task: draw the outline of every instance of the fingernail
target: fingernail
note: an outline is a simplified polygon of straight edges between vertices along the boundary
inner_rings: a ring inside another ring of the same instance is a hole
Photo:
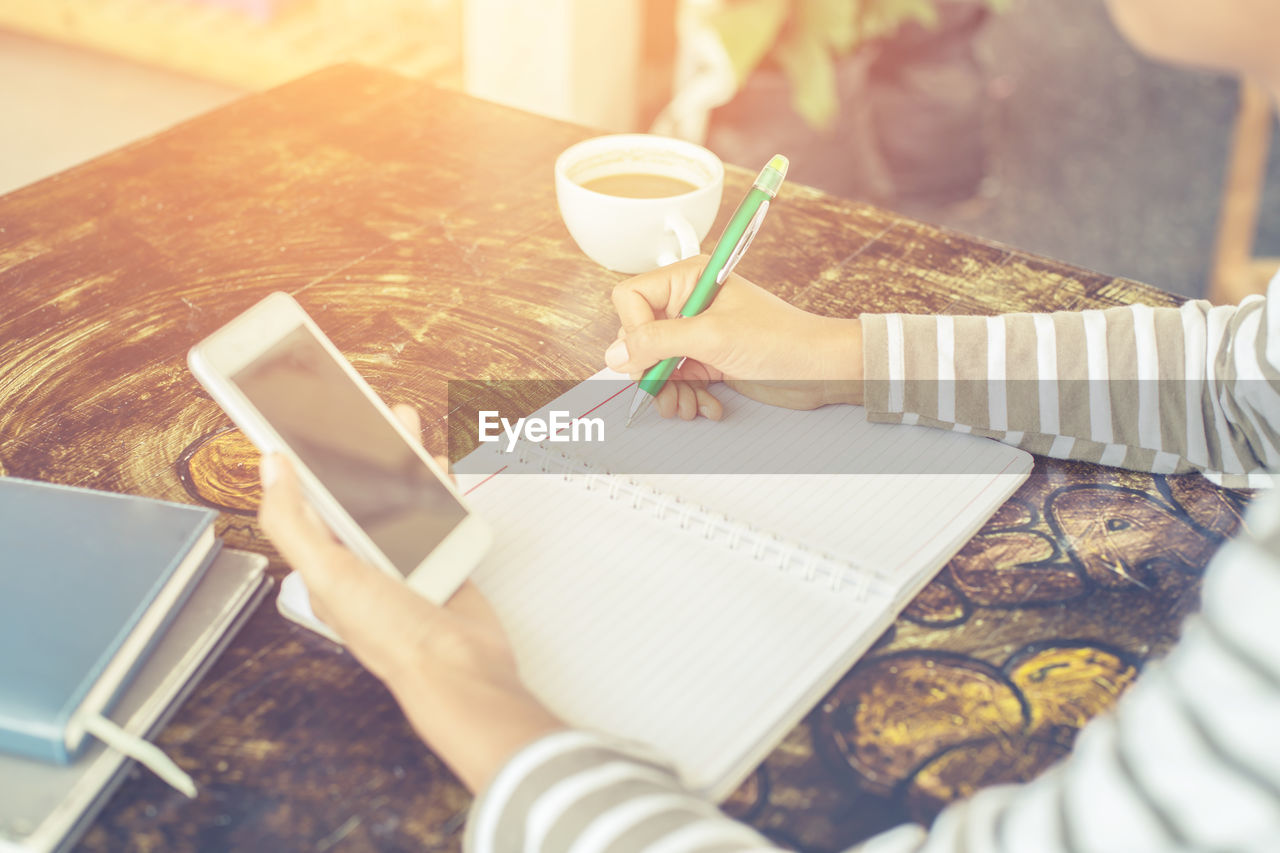
[[[711,418],[711,415],[709,407],[703,406],[698,409],[699,414],[709,419]]]
[[[279,466],[277,458],[273,455],[265,455],[261,458],[260,465],[260,478],[263,486],[268,487],[272,485],[277,478],[279,470]]]
[[[624,340],[617,340],[606,349],[605,358],[606,364],[612,367],[624,364],[629,360],[629,354]]]

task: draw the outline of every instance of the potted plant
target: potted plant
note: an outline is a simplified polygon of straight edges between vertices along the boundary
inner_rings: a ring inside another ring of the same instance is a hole
[[[982,115],[986,76],[973,51],[973,37],[990,12],[1004,9],[1012,0],[721,0],[704,6],[705,20],[722,44],[740,88],[730,102],[712,112],[706,143],[731,161],[752,163],[778,150],[790,155],[799,168],[795,177],[845,195],[882,200],[926,195],[954,200],[972,194],[986,169]]]

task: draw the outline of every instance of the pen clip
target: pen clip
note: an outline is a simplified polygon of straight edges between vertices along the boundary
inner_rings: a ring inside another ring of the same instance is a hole
[[[722,285],[747,250],[759,229],[761,225],[769,207],[769,200],[763,200],[753,216],[723,267],[717,275],[715,280],[717,285]]]

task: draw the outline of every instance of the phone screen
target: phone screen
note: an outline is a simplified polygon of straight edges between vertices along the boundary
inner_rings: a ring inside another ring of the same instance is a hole
[[[268,421],[284,441],[402,574],[409,574],[466,517],[466,510],[379,412],[308,329],[301,326],[231,377],[233,382]]]

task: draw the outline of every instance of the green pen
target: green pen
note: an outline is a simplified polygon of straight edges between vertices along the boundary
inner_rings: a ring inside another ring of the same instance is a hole
[[[738,206],[713,250],[710,260],[700,275],[693,290],[680,311],[679,317],[692,317],[702,312],[711,304],[729,275],[745,253],[761,224],[786,175],[789,160],[781,155],[774,155],[762,170],[744,199]],[[649,368],[639,381],[625,426],[629,427],[637,415],[653,400],[682,361],[683,357],[669,357]]]

